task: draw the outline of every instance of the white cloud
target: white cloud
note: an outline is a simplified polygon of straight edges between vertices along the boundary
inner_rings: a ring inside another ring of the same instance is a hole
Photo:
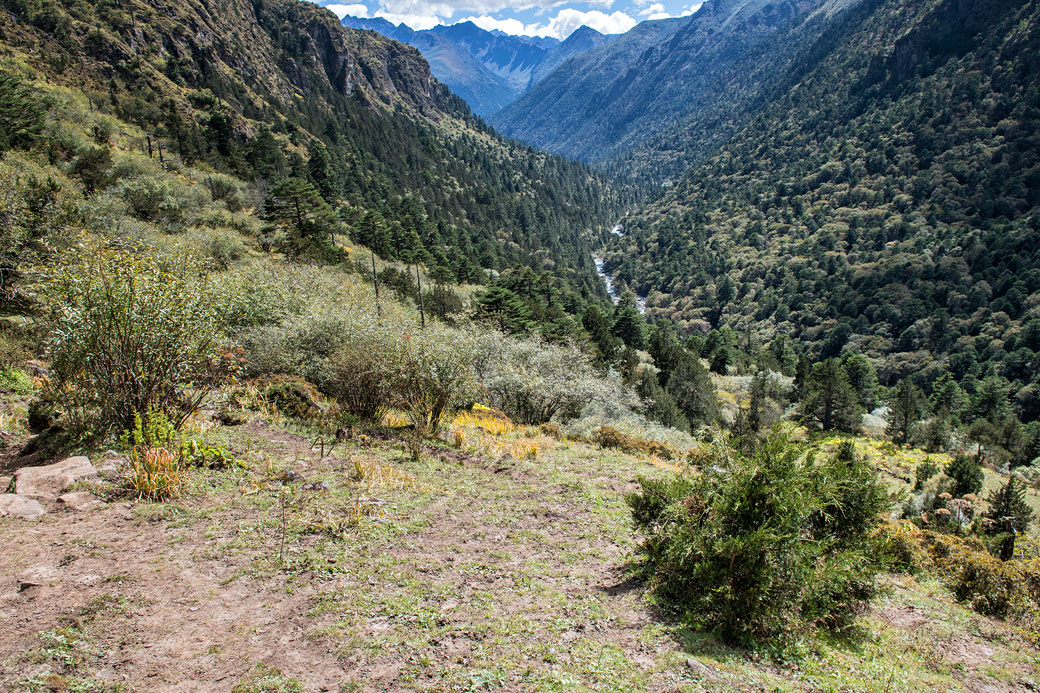
[[[460,22],[471,21],[479,27],[488,31],[498,30],[513,35],[522,36],[536,35],[533,33],[537,28],[536,24],[526,25],[518,19],[512,18],[499,19],[485,15],[464,18],[459,20]]]
[[[701,7],[703,3],[694,3],[687,7],[679,16],[688,16],[693,14],[697,12]]]
[[[324,6],[338,16],[341,20],[346,15],[365,18],[370,16],[368,7],[362,4],[328,4]]]
[[[499,19],[486,15],[467,17],[458,21],[470,21],[488,31],[496,29],[512,35],[547,36],[564,39],[583,24],[606,34],[622,33],[632,28],[637,23],[631,16],[619,11],[608,14],[599,10],[581,11],[566,7],[543,24],[525,24],[514,18]]]
[[[659,3],[653,3],[640,11],[638,15],[649,20],[654,20],[667,18],[671,16],[666,10],[663,4]]]
[[[550,20],[548,27],[549,34],[561,39],[565,38],[582,25],[586,25],[604,34],[616,34],[626,32],[638,23],[632,17],[620,11],[616,11],[610,14],[595,10],[584,12],[570,8],[562,9],[555,17]]]
[[[394,13],[381,11],[375,12],[375,14],[386,19],[395,25],[403,23],[413,30],[425,30],[446,23],[442,18],[436,15],[426,14]]]

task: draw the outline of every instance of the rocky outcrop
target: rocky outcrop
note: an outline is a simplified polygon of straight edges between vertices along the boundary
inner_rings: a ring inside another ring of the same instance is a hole
[[[44,506],[36,500],[19,495],[6,493],[0,495],[0,517],[15,517],[30,520],[37,519],[46,513]]]
[[[87,457],[75,456],[54,464],[40,467],[24,467],[15,473],[15,490],[18,495],[48,500],[54,500],[64,491],[75,483],[97,477],[98,471],[90,462]]]

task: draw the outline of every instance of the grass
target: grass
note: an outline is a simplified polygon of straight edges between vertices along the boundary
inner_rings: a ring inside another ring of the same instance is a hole
[[[313,447],[313,429],[208,428],[205,442],[233,450],[243,464],[224,470],[191,469],[187,492],[175,503],[139,503],[133,511],[139,530],[166,533],[166,547],[189,547],[195,564],[238,566],[221,580],[224,588],[264,589],[271,604],[306,593],[298,616],[305,631],[298,647],[328,651],[358,673],[340,687],[425,691],[862,690],[869,691],[968,690],[1036,677],[1036,652],[1015,628],[979,616],[957,604],[937,582],[894,576],[886,579],[887,595],[857,622],[862,637],[809,642],[799,663],[768,664],[667,619],[626,576],[636,546],[624,497],[637,475],[671,474],[674,463],[554,439],[534,457],[491,458],[434,446],[421,463],[409,462],[403,443],[375,438],[364,446],[354,440],[324,457]],[[306,690],[309,671],[255,657],[228,685],[242,691]],[[90,681],[93,647],[90,627],[65,654],[47,655],[49,671],[65,671],[62,656],[80,662],[74,670]],[[455,421],[470,441],[486,436],[503,449],[538,435],[519,426],[497,434]],[[378,499],[378,513],[358,512],[361,499]],[[304,477],[297,482],[278,481],[291,469]],[[327,482],[328,490],[306,491],[303,485]],[[243,637],[262,637],[243,622]]]

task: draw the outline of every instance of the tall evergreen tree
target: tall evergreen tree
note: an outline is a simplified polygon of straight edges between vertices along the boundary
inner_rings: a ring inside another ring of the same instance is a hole
[[[31,95],[29,90],[15,75],[0,71],[0,153],[14,147],[28,146],[35,142],[42,132],[44,124],[43,109]]]
[[[990,505],[985,517],[995,522],[989,533],[998,533],[1006,530],[1009,524],[1018,534],[1026,533],[1033,518],[1033,512],[1025,499],[1025,486],[1013,474],[1002,487],[991,492],[985,501]]]
[[[634,349],[642,349],[646,347],[645,334],[645,321],[636,304],[636,295],[630,291],[626,291],[621,296],[615,309],[611,332],[620,339],[628,346]]]
[[[845,372],[835,357],[816,364],[808,377],[806,397],[801,406],[805,415],[820,424],[824,431],[836,430],[846,432],[855,432],[859,427],[862,411],[852,387]]]
[[[331,203],[335,198],[339,188],[331,158],[326,146],[320,140],[312,140],[309,149],[309,157],[307,165],[309,179],[326,201]]]
[[[696,356],[688,352],[684,351],[673,370],[666,387],[667,391],[671,394],[691,426],[696,426],[715,423],[719,415],[719,407],[715,388],[707,371]]]
[[[926,400],[920,389],[907,378],[900,382],[893,397],[889,403],[889,418],[886,432],[896,444],[905,444],[911,441],[915,429],[920,422],[926,411]]]

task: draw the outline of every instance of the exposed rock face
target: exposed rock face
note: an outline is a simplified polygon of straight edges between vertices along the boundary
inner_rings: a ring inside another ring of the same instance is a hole
[[[46,509],[36,500],[15,494],[0,494],[0,517],[5,517],[9,516],[32,520],[37,519],[41,516],[46,513]]]
[[[55,464],[39,467],[24,467],[15,473],[15,488],[17,494],[48,500],[54,500],[66,489],[75,483],[96,477],[99,473],[86,457],[74,456]]]
[[[92,509],[100,505],[102,502],[89,492],[74,492],[59,496],[58,501],[74,511],[84,511]]]

